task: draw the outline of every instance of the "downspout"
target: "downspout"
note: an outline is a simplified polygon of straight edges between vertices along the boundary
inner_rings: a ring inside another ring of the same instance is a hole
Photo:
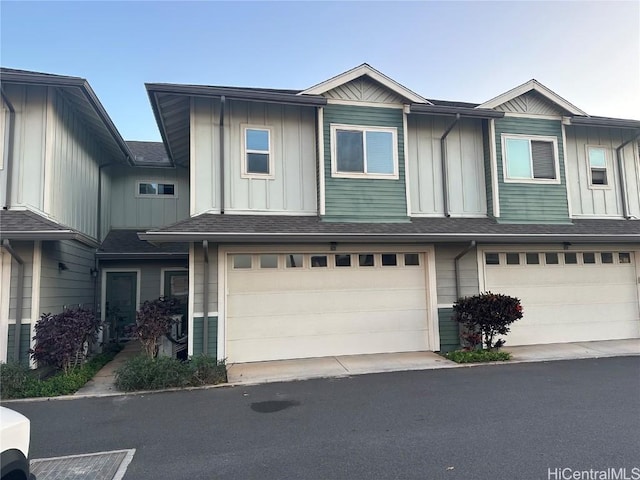
[[[461,118],[459,113],[457,113],[455,119],[449,126],[445,131],[440,140],[441,150],[441,168],[442,172],[443,194],[443,208],[445,217],[450,217],[449,209],[448,188],[448,179],[446,147],[446,138],[452,129],[454,128]]]
[[[5,239],[2,245],[9,253],[14,260],[18,263],[18,280],[16,298],[16,314],[14,336],[14,350],[13,359],[17,364],[20,359],[20,339],[22,318],[23,302],[24,278],[24,262],[10,244],[9,240]]]
[[[622,153],[622,149],[627,145],[632,142],[637,140],[640,136],[640,131],[638,131],[635,136],[630,139],[626,141],[616,148],[616,153],[618,168],[618,175],[619,179],[621,196],[622,204],[622,211],[624,219],[630,219],[631,217],[629,213],[628,197],[626,187],[626,179],[623,160]]]
[[[207,355],[209,350],[208,347],[209,340],[208,335],[208,331],[209,289],[209,262],[208,241],[204,239],[202,244],[204,257],[203,288],[203,350],[202,354]]]
[[[225,105],[226,99],[223,94],[220,98],[220,115],[219,126],[220,166],[220,214],[225,214],[225,162],[224,153],[225,149],[224,140],[224,121]]]
[[[455,270],[454,274],[455,276],[455,292],[456,302],[460,297],[460,267],[459,263],[462,258],[477,245],[475,240],[471,241],[469,245],[454,258],[454,262]]]
[[[13,158],[15,123],[15,109],[3,90],[2,89],[1,94],[2,99],[9,109],[9,123],[7,145],[6,167],[5,190],[5,197],[3,209],[8,210],[11,205],[12,168]]]

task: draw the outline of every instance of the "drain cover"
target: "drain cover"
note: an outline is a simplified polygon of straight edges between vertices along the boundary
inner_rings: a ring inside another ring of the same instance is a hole
[[[30,465],[31,471],[39,480],[121,480],[135,453],[135,449],[123,450],[50,458],[31,460]]]

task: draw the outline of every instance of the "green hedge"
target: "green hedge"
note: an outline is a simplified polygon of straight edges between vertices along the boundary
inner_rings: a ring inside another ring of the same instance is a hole
[[[456,350],[445,354],[446,358],[457,363],[474,363],[485,362],[506,361],[510,360],[511,356],[508,352],[492,350]]]

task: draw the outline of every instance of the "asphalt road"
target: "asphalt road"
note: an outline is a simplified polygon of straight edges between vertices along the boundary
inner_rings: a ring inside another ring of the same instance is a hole
[[[557,469],[596,470],[626,468],[630,479],[633,467],[640,467],[640,356],[394,373],[250,386],[89,399],[14,403],[6,405],[27,415],[32,421],[32,458],[37,458],[131,448],[138,449],[124,479],[562,479]]]

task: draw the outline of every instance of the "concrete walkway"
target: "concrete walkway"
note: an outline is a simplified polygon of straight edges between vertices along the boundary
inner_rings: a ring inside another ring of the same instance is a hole
[[[433,352],[408,352],[400,353],[343,356],[233,364],[228,365],[228,376],[229,384],[255,384],[332,377],[343,377],[364,374],[398,371],[421,370],[468,367],[487,364],[456,364]],[[502,349],[513,354],[510,363],[531,362],[640,355],[640,339],[603,341],[507,347]],[[121,393],[115,388],[115,370],[130,358],[141,353],[140,342],[133,340],[127,343],[122,351],[108,364],[103,367],[92,380],[76,392],[75,396],[98,396]]]
[[[112,361],[108,363],[101,369],[97,373],[92,380],[88,382],[73,395],[78,396],[95,396],[110,394],[119,393],[115,386],[115,371],[126,362],[130,358],[140,354],[142,351],[140,342],[136,340],[129,340],[125,345],[122,351],[117,354]]]

